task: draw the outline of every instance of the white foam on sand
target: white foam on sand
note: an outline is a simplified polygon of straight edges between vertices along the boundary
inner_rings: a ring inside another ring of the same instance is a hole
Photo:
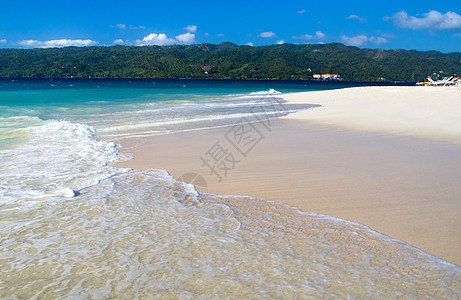
[[[77,198],[52,204],[43,202],[33,210],[21,210],[2,219],[0,234],[4,251],[0,251],[0,258],[3,263],[0,281],[9,288],[0,289],[0,298],[97,298],[138,299],[155,296],[162,298],[278,298],[355,298],[422,298],[427,297],[458,298],[459,267],[431,256],[407,244],[384,236],[362,225],[322,215],[300,212],[295,208],[279,203],[248,197],[222,196],[207,194],[200,198],[192,186],[175,180],[163,170],[128,171],[103,180],[98,184],[88,188]]]

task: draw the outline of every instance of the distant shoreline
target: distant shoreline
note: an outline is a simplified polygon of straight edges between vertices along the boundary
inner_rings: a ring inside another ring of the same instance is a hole
[[[5,77],[86,78],[90,77],[103,78],[179,78],[273,80],[313,80],[318,75],[336,75],[345,80],[362,81],[415,82],[424,80],[430,75],[450,76],[461,72],[461,52],[445,53],[434,51],[363,49],[338,43],[322,44],[293,44],[273,45],[253,47],[224,42],[220,44],[203,44],[160,46],[106,46],[18,49],[0,49],[0,76]]]
[[[162,81],[219,81],[226,82],[224,81],[245,82],[279,82],[283,83],[290,82],[296,83],[297,82],[321,84],[350,84],[360,86],[364,86],[368,85],[375,86],[414,86],[417,82],[393,81],[364,81],[342,80],[311,80],[289,79],[239,79],[217,78],[186,78],[144,77],[91,77],[0,77],[0,80],[34,80],[41,81],[39,80],[47,81],[58,80],[81,81],[151,81],[155,80]]]

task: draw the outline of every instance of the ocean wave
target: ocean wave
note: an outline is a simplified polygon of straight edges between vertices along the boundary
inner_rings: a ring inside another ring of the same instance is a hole
[[[192,118],[180,118],[160,120],[153,122],[146,121],[141,123],[135,124],[131,122],[114,126],[102,128],[98,130],[98,135],[103,136],[122,136],[127,134],[143,134],[143,132],[139,132],[139,130],[144,130],[151,129],[150,131],[156,134],[175,132],[179,129],[181,131],[189,129],[191,130],[200,128],[204,126],[207,128],[212,128],[233,125],[244,117],[250,122],[266,121],[298,111],[306,108],[299,108],[286,110],[270,111],[251,112],[226,114],[222,115],[211,115]]]
[[[24,200],[30,201],[52,196],[75,196],[80,189],[96,184],[100,180],[124,171],[107,165],[118,159],[118,152],[115,144],[94,139],[95,131],[92,127],[66,121],[52,121],[46,122],[42,121],[43,125],[26,127],[30,137],[19,147],[0,151],[0,171],[3,183],[0,189],[0,194],[3,204]]]
[[[176,105],[170,106],[166,105],[163,107],[154,108],[148,107],[141,109],[119,111],[95,114],[86,114],[87,117],[110,117],[116,115],[123,117],[131,115],[153,114],[157,114],[157,115],[174,112],[186,113],[198,109],[216,109],[239,108],[243,108],[247,107],[250,108],[256,106],[261,106],[273,104],[273,101],[269,100],[265,101],[264,98],[258,99],[251,98],[251,100],[247,97],[235,97],[226,101],[201,102],[195,103],[188,103],[180,105]]]
[[[41,121],[43,120],[35,116],[12,116],[10,117],[0,117],[0,121],[10,121],[14,120],[27,121]]]
[[[282,93],[274,89],[270,89],[267,91],[263,91],[253,92],[249,94],[252,95],[259,96],[262,95],[269,95],[282,94]]]

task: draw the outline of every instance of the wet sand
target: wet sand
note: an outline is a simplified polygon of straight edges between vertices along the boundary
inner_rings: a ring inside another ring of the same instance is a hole
[[[166,169],[177,179],[186,173],[197,173],[206,180],[208,192],[221,194],[254,196],[286,203],[304,210],[325,214],[364,224],[380,232],[405,241],[427,252],[461,266],[461,133],[460,118],[455,118],[461,105],[461,91],[453,89],[385,87],[381,88],[357,88],[340,90],[291,94],[284,97],[291,103],[320,104],[324,107],[303,111],[271,122],[270,130],[259,129],[263,136],[245,156],[236,153],[225,137],[233,129],[229,127],[193,131],[157,136],[116,140],[121,146],[121,153],[133,153],[134,159],[118,162],[117,166],[138,169]],[[220,181],[203,162],[218,141],[229,152],[234,151],[236,163]]]

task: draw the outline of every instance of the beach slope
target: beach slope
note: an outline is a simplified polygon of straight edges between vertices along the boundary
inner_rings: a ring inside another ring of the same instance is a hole
[[[177,178],[187,173],[196,173],[205,179],[207,192],[222,194],[254,196],[286,203],[304,210],[325,214],[361,223],[389,236],[403,240],[427,252],[457,264],[461,265],[461,136],[461,91],[455,88],[409,87],[360,87],[338,90],[298,93],[283,95],[288,103],[318,104],[323,106],[292,114],[271,122],[271,126],[262,139],[220,180],[203,164],[202,158],[217,142],[222,141],[230,128],[220,128],[183,132],[166,135],[115,140],[122,146],[120,151],[133,154],[134,159],[118,162],[117,166],[138,169],[165,169]]]

